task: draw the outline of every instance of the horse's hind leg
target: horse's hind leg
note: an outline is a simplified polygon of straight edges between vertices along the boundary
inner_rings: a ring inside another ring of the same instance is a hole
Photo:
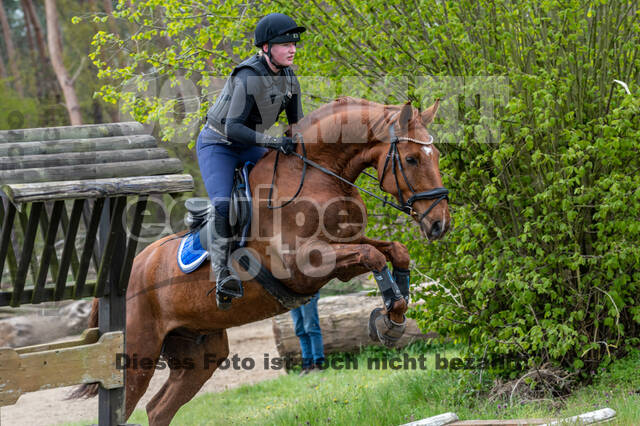
[[[143,359],[149,359],[154,361],[159,358],[162,344],[162,339],[152,330],[142,328],[141,323],[137,323],[134,331],[133,321],[129,321],[127,328],[126,353],[129,364],[126,371],[126,388],[125,419],[129,418],[139,400],[144,394],[155,371],[155,368],[143,368],[140,364]]]
[[[199,339],[186,339],[182,337],[169,335],[165,340],[164,354],[171,369],[169,377],[161,389],[147,404],[147,412],[150,426],[169,425],[173,417],[180,407],[192,399],[210,377],[218,366],[218,361],[227,357],[229,352],[227,334],[224,329],[219,332],[203,336]]]

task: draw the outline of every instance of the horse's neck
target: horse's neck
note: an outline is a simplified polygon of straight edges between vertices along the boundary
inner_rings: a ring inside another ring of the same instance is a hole
[[[353,182],[367,166],[374,165],[380,153],[380,143],[387,138],[384,111],[377,111],[377,114],[371,114],[370,108],[366,111],[361,108],[353,108],[349,111],[342,112],[340,118],[329,116],[317,121],[303,130],[303,140],[307,141],[306,146],[308,158]],[[367,120],[363,120],[363,117],[371,117]]]

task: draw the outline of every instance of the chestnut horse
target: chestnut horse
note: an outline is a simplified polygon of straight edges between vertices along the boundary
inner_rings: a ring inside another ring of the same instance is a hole
[[[345,281],[363,273],[383,270],[390,261],[394,268],[408,269],[410,260],[407,248],[402,243],[373,240],[364,236],[366,209],[357,189],[316,167],[308,167],[301,191],[294,199],[302,175],[303,163],[299,155],[279,156],[275,186],[278,192],[272,197],[259,198],[260,187],[270,186],[277,153],[271,150],[256,164],[249,177],[253,195],[253,226],[247,247],[259,256],[261,262],[293,292],[306,295],[314,294],[333,277]],[[150,425],[167,425],[181,406],[188,402],[213,374],[220,362],[202,363],[211,354],[222,361],[229,353],[226,329],[271,317],[288,310],[254,280],[244,282],[244,297],[233,300],[230,310],[218,310],[214,296],[206,296],[213,284],[207,265],[187,275],[181,272],[175,259],[180,241],[170,236],[150,244],[135,258],[127,291],[126,354],[130,358],[157,360],[161,355],[169,361],[191,359],[196,364],[194,368],[172,368],[168,380],[146,406]],[[438,108],[438,102],[422,113],[409,105],[384,105],[354,98],[340,98],[319,108],[288,130],[289,134],[302,134],[308,159],[352,183],[369,166],[376,168],[382,190],[394,196],[408,213],[417,221],[424,236],[430,239],[440,238],[449,228],[450,219],[446,197],[414,197],[409,208],[405,196],[439,189],[444,191],[438,165],[439,155],[425,126],[432,122]],[[155,370],[130,367],[126,371],[126,419],[130,416],[138,401],[145,392]],[[403,323],[407,306],[404,298],[399,298],[383,313],[396,324]],[[76,396],[89,396],[97,389],[86,385]],[[90,326],[98,326],[95,300]],[[281,205],[293,198],[293,202],[280,209],[268,208],[267,204]],[[336,208],[320,213],[328,204]],[[298,145],[297,152],[302,153],[302,146]]]

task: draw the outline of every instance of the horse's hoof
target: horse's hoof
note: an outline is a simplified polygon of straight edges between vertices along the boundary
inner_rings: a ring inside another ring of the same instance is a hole
[[[375,329],[377,330],[378,338],[385,346],[390,348],[395,347],[401,337],[404,333],[406,326],[406,317],[404,318],[402,323],[396,323],[390,319],[389,314],[385,315],[379,315],[375,320]]]
[[[375,342],[379,342],[380,340],[378,336],[378,332],[375,324],[376,320],[382,313],[382,308],[376,308],[371,312],[368,324],[368,333],[371,340]]]

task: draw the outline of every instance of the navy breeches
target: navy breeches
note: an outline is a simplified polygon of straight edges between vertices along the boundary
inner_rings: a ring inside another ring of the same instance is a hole
[[[222,144],[222,136],[205,126],[198,136],[196,147],[198,161],[203,181],[209,197],[219,215],[228,216],[229,212],[229,200],[232,189],[235,168],[243,165],[248,161],[256,163],[265,153],[267,149],[259,146],[233,145]]]

